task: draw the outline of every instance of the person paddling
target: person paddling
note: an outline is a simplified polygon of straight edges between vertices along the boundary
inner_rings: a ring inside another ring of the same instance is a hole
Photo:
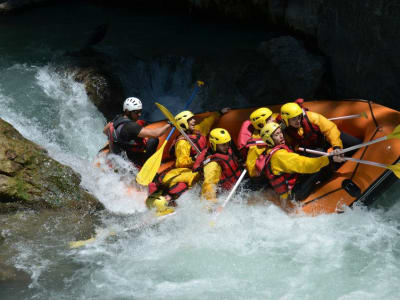
[[[286,126],[284,133],[288,136],[290,145],[295,149],[298,147],[302,147],[312,149],[316,149],[327,150],[328,148],[339,149],[346,148],[360,143],[360,140],[350,135],[340,131],[334,123],[326,118],[322,115],[302,108],[303,99],[298,99],[294,102],[292,102],[282,105],[280,115]]]
[[[260,134],[261,129],[268,123],[276,120],[278,113],[273,113],[270,109],[265,107],[261,107],[250,114],[249,120],[244,121],[241,127],[238,135],[237,142],[238,148],[241,153],[243,157],[246,157],[246,167],[248,171],[249,176],[252,178],[257,176],[255,168],[255,163],[260,154],[262,154],[267,149],[267,144],[261,139]]]
[[[175,158],[175,163],[173,167],[163,172],[156,178],[155,182],[151,183],[149,189],[150,194],[157,191],[162,190],[159,194],[164,196],[169,205],[175,205],[174,201],[184,192],[193,186],[199,178],[199,173],[192,170],[197,152],[191,144],[187,141],[183,135],[178,135],[172,143],[169,151],[171,156]],[[206,149],[208,145],[206,137],[210,131],[214,123],[220,118],[221,114],[227,113],[230,109],[224,108],[219,112],[214,112],[204,119],[198,124],[194,114],[190,111],[185,111],[181,112],[175,116],[176,124],[184,131],[200,152]]]
[[[123,102],[123,115],[118,115],[104,127],[103,132],[108,137],[110,153],[121,155],[125,153],[129,160],[138,167],[141,167],[144,163],[156,150],[159,142],[158,138],[166,132],[171,126],[169,123],[161,127],[152,129],[148,128],[145,128],[146,122],[139,119],[142,113],[142,103],[138,98],[130,97]]]
[[[292,149],[286,145],[286,141],[279,124],[272,122],[266,125],[261,131],[261,137],[271,148],[267,150],[267,155],[260,155],[256,163],[256,168],[258,173],[265,176],[274,190],[279,196],[281,200],[291,199],[299,201],[304,199],[312,192],[317,182],[322,182],[333,173],[329,165],[332,161],[340,163],[345,160],[337,154],[329,157],[325,156],[311,158],[294,153]],[[340,153],[337,148],[333,153]]]
[[[241,174],[242,168],[239,156],[235,152],[231,143],[231,137],[227,130],[220,128],[215,128],[210,132],[209,141],[212,149],[204,150],[197,158],[194,167],[196,169],[203,168],[204,180],[202,187],[202,197],[214,204],[217,203],[217,188],[218,186],[225,190],[230,190],[235,184]]]

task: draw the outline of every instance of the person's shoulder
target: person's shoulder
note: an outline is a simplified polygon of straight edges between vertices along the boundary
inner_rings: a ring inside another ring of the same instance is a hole
[[[217,168],[219,168],[219,166],[218,162],[214,161],[211,160],[207,161],[208,160],[207,158],[204,162],[204,168],[209,170],[213,170]]]
[[[143,127],[136,123],[137,122],[131,121],[133,122],[127,122],[124,127],[123,127],[121,131],[128,133],[132,133],[139,134],[139,133]]]
[[[180,146],[189,145],[191,144],[185,139],[184,138],[180,139],[176,142],[176,146]]]
[[[307,111],[306,113],[308,117],[311,122],[316,121],[317,121],[322,118],[326,118],[321,114],[317,113],[318,112]]]

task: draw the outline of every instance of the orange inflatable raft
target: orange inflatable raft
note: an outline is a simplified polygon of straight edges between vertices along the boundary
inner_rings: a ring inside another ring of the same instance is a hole
[[[367,205],[373,202],[376,197],[397,179],[390,170],[373,166],[347,161],[336,171],[330,180],[316,189],[308,198],[296,204],[290,202],[282,203],[270,192],[265,194],[265,198],[273,202],[287,212],[304,213],[310,215],[315,215],[325,213],[333,213],[342,211],[343,206],[351,206],[357,201],[361,201]],[[364,100],[322,101],[305,102],[304,107],[321,114],[328,118],[366,113],[368,118],[361,117],[334,121],[340,130],[352,135],[366,142],[391,134],[396,126],[400,123],[400,112],[372,102]],[[400,157],[400,139],[393,138],[362,148],[361,147],[352,157],[390,165],[396,163]],[[235,142],[241,125],[257,107],[252,108],[234,109],[223,115],[213,127],[221,127],[228,130]],[[168,155],[168,151],[164,151],[163,163],[160,168],[159,172],[174,164]],[[151,128],[155,128],[164,125],[166,121],[158,121],[147,126]],[[274,112],[279,112],[280,105],[267,106]],[[170,145],[177,133],[170,139],[165,149],[169,149]],[[200,118],[206,117],[209,113],[203,113],[195,115]],[[160,138],[159,146],[163,144],[167,134]]]

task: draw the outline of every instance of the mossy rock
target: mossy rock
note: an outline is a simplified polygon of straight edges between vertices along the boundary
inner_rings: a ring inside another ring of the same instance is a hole
[[[8,123],[0,119],[0,211],[14,210],[17,208],[64,208],[83,209],[91,211],[103,208],[102,204],[80,186],[81,179],[79,174],[75,173],[70,167],[61,164],[48,156],[47,151],[34,143],[26,139]]]

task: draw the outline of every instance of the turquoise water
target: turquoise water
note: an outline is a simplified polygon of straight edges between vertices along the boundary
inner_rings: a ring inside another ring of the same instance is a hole
[[[62,222],[64,216],[55,215],[44,220],[34,214],[15,216],[15,225],[20,226],[29,218],[33,219],[38,232],[30,236],[16,235],[17,230],[1,231],[1,235],[9,239],[16,254],[7,262],[27,273],[29,279],[6,283],[0,286],[0,299],[267,299],[400,299],[400,203],[398,199],[399,183],[383,194],[372,209],[357,206],[338,215],[324,215],[316,217],[289,216],[268,202],[257,206],[245,206],[246,199],[253,195],[243,192],[238,194],[220,216],[215,226],[210,226],[210,219],[198,197],[198,188],[179,199],[180,209],[177,215],[156,226],[135,231],[145,207],[126,195],[119,176],[111,172],[103,173],[92,165],[93,158],[106,141],[102,129],[106,121],[102,115],[87,98],[83,86],[56,68],[63,50],[73,50],[84,42],[85,30],[98,22],[87,7],[80,10],[70,7],[75,13],[74,17],[66,17],[63,7],[57,9],[45,8],[52,13],[51,21],[34,12],[27,12],[21,17],[0,20],[2,27],[7,26],[6,34],[0,36],[0,117],[9,122],[25,136],[47,149],[52,157],[70,166],[82,175],[82,185],[99,198],[108,210],[102,214],[102,224],[97,227],[98,237],[95,243],[75,250],[68,249],[68,242],[75,239],[69,227]],[[147,25],[135,34],[136,40],[127,38],[122,43],[128,49],[135,47],[144,53],[151,35],[157,46],[170,40],[181,19],[147,15],[131,16],[98,8],[96,15],[118,18],[120,27],[128,20]],[[162,94],[171,107],[180,102],[179,87],[189,80],[183,70],[190,70],[190,63],[185,64],[174,76],[177,80],[175,95]],[[224,44],[238,45],[240,34],[225,29],[228,37]],[[121,50],[110,36],[101,47],[110,52]],[[181,25],[182,40],[206,47],[200,38],[190,39]],[[155,84],[147,93],[162,93],[160,86]],[[162,84],[165,75],[160,75],[153,83]],[[166,22],[161,28],[155,20]],[[245,45],[253,43],[248,37]],[[191,51],[188,46],[181,51]]]

